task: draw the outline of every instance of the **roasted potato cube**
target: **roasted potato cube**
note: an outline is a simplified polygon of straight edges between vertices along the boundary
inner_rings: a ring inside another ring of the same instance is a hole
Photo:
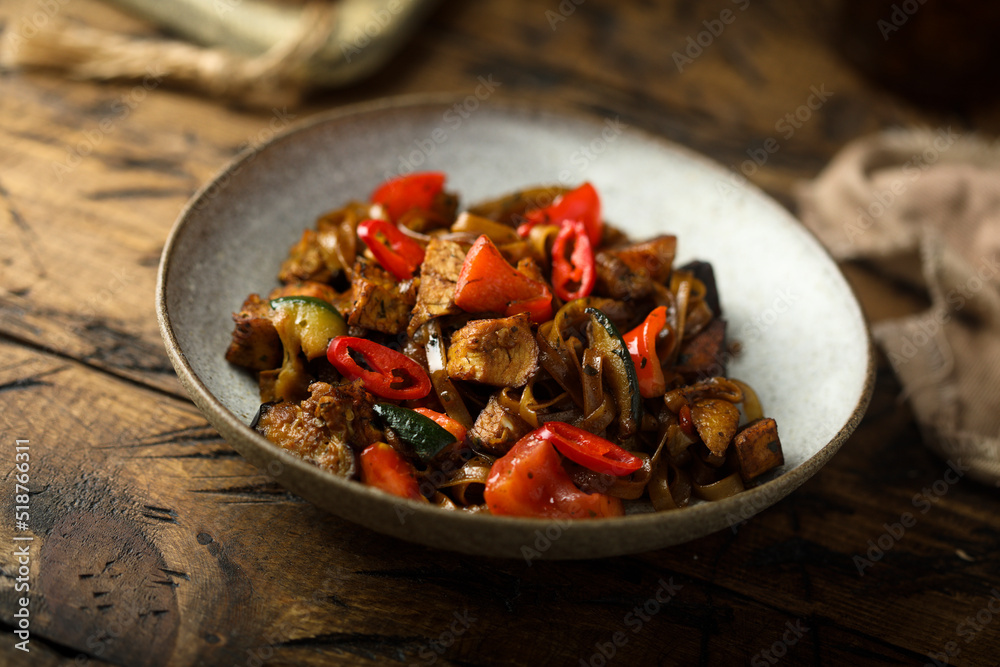
[[[739,468],[742,479],[747,482],[776,467],[784,464],[784,458],[774,419],[768,418],[761,418],[749,423],[736,433],[732,443],[736,450]]]

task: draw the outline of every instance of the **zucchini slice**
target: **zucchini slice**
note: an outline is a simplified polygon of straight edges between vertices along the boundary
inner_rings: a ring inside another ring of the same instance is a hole
[[[441,450],[456,441],[455,436],[429,418],[413,410],[388,403],[376,403],[373,408],[378,417],[401,438],[412,446],[420,459],[426,463],[433,459]]]
[[[625,439],[635,434],[641,422],[642,412],[642,401],[636,371],[628,349],[617,328],[603,312],[588,306],[584,312],[590,317],[592,324],[590,331],[591,345],[602,358],[605,378],[613,390],[615,402],[618,409],[618,439]]]
[[[310,361],[325,355],[330,339],[347,334],[347,325],[340,313],[331,305],[322,299],[306,296],[287,296],[270,300],[270,307],[277,312],[277,317],[273,318],[280,337],[288,349],[290,343],[294,346],[293,338],[297,338],[300,347]]]

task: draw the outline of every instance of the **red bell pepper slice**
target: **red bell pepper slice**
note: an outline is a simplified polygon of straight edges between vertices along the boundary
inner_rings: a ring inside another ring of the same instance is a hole
[[[408,211],[415,208],[426,210],[430,209],[436,196],[442,192],[446,175],[441,172],[418,172],[388,180],[379,186],[371,196],[371,202],[382,204],[391,220],[397,221]]]
[[[398,280],[409,280],[424,261],[425,249],[413,239],[403,234],[395,224],[384,220],[368,219],[359,223],[357,229],[358,236],[369,248],[381,266],[391,273]]]
[[[552,292],[545,283],[533,280],[510,265],[493,243],[486,235],[481,235],[466,255],[457,283],[454,297],[456,305],[468,312],[497,312],[510,316],[523,312],[530,314],[532,322],[541,323],[552,318]]]
[[[599,247],[602,239],[603,229],[600,199],[596,190],[588,181],[582,185],[558,197],[553,203],[548,206],[527,212],[525,216],[527,221],[518,227],[517,232],[522,238],[527,236],[531,229],[538,224],[549,224],[560,225],[569,220],[579,220],[587,230],[587,234],[593,248]]]
[[[584,224],[579,221],[565,221],[557,235],[552,250],[552,277],[553,287],[557,295],[566,302],[579,298],[588,296],[594,288],[596,274],[594,253]]]
[[[547,422],[538,430],[540,438],[551,442],[559,452],[571,460],[597,473],[619,476],[629,475],[642,467],[642,459],[609,441],[580,428],[564,422]]]
[[[366,390],[381,397],[396,400],[414,400],[422,398],[430,393],[432,386],[428,375],[419,364],[403,354],[367,339],[347,336],[339,336],[332,339],[327,350],[327,357],[330,362],[341,374],[350,379],[361,379]],[[361,366],[352,355],[352,352],[362,358],[368,368]]]
[[[445,414],[426,408],[418,407],[413,410],[431,419],[451,434],[460,443],[464,441],[467,431],[467,429],[454,419]]]
[[[642,323],[622,337],[630,353],[635,368],[641,396],[645,399],[663,395],[665,391],[665,380],[659,359],[656,352],[656,339],[666,324],[667,316],[667,306],[660,306],[651,311]]]
[[[415,468],[399,454],[396,450],[386,443],[377,442],[364,449],[360,455],[361,481],[365,484],[378,488],[395,496],[417,500],[426,500],[420,492]]]
[[[536,430],[522,438],[502,457],[493,464],[485,486],[484,498],[491,513],[497,515],[568,519],[622,516],[624,512],[621,500],[601,493],[586,494],[577,487],[563,467],[561,457],[550,442],[541,438]]]

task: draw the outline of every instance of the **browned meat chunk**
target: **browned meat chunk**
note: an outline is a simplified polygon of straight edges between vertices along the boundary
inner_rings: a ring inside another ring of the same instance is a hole
[[[225,356],[230,363],[259,371],[276,368],[281,365],[283,352],[281,341],[273,324],[269,318],[270,308],[268,301],[263,300],[256,294],[251,294],[242,305],[240,312],[232,314],[235,325],[231,342]]]
[[[478,416],[469,434],[470,439],[481,449],[496,455],[504,455],[515,442],[532,430],[530,425],[518,416],[508,412],[503,408],[498,399],[498,394],[493,394],[487,404]]]
[[[531,329],[529,316],[523,313],[513,317],[472,321],[452,335],[448,354],[447,371],[450,377],[504,387],[522,387],[538,370],[538,345]]]
[[[662,235],[649,240],[599,252],[596,256],[597,282],[594,293],[618,299],[630,299],[643,298],[650,293],[652,283],[664,284],[669,278],[676,249],[676,236]]]
[[[308,388],[312,395],[300,404],[280,403],[263,408],[256,427],[268,440],[324,469],[345,477],[354,477],[357,469],[355,453],[372,443],[384,439],[384,433],[375,427],[376,422],[373,408],[374,398],[364,390],[358,382],[336,385],[316,381]]]
[[[392,275],[377,265],[358,259],[354,266],[354,276],[352,280],[352,296],[353,302],[347,321],[349,325],[371,329],[394,335],[404,331],[409,320],[411,311],[416,301],[415,281],[411,280],[397,282]]]
[[[686,382],[690,383],[710,377],[726,375],[726,352],[725,347],[726,325],[725,320],[715,318],[702,331],[682,343],[678,357],[676,371],[680,373]]]
[[[454,304],[454,291],[465,259],[466,251],[461,245],[455,242],[433,238],[428,245],[420,271],[420,283],[414,310],[408,326],[408,334],[412,337],[418,328],[428,321],[436,317],[457,313],[461,310]]]
[[[773,468],[784,464],[783,453],[777,431],[776,422],[770,418],[760,418],[744,426],[734,437],[733,442],[736,452],[741,476],[745,482],[753,479]]]

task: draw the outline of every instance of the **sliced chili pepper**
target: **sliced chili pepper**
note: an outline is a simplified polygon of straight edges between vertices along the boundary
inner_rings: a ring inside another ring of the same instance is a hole
[[[491,514],[502,515],[549,518],[590,518],[620,516],[624,513],[621,500],[601,493],[586,494],[577,487],[563,467],[561,458],[551,443],[539,437],[537,430],[523,437],[502,457],[493,464],[484,489],[484,498]]]
[[[649,313],[645,320],[634,329],[623,335],[623,339],[627,346],[635,367],[641,396],[645,398],[650,398],[663,395],[666,385],[660,362],[656,352],[656,340],[659,333],[663,330],[667,320],[667,306],[659,306]]]
[[[558,451],[571,460],[597,473],[619,476],[626,476],[642,467],[642,459],[607,440],[578,427],[562,422],[546,422],[538,431],[538,437],[552,443]]]
[[[391,273],[398,280],[409,280],[423,261],[425,252],[423,247],[413,239],[403,234],[396,225],[385,220],[369,219],[359,223],[357,229],[358,236],[369,248],[381,266]]]
[[[467,429],[454,419],[445,414],[425,408],[414,408],[415,412],[431,419],[451,434],[459,442],[463,442],[467,433]]]
[[[396,400],[413,400],[423,398],[431,391],[431,383],[427,374],[419,364],[405,355],[367,339],[347,336],[340,336],[332,339],[327,350],[327,357],[330,362],[341,374],[350,379],[361,379],[366,390],[381,397]],[[353,358],[352,352],[361,357],[370,370],[363,367]]]
[[[552,250],[552,277],[553,287],[557,295],[566,302],[579,298],[589,296],[595,284],[596,274],[594,253],[584,225],[581,221],[565,221],[557,235]]]
[[[509,264],[489,238],[482,234],[466,255],[457,283],[454,297],[456,305],[468,312],[497,312],[510,316],[523,312],[528,313],[535,324],[546,321],[552,317],[551,291],[545,283],[533,280]]]
[[[365,484],[378,488],[395,496],[417,500],[425,500],[420,491],[415,468],[393,448],[385,443],[377,442],[364,449],[360,455],[361,481]]]
[[[527,237],[531,229],[538,224],[550,224],[559,225],[568,220],[577,220],[582,222],[587,230],[587,234],[593,248],[600,247],[603,231],[600,199],[596,190],[588,181],[582,185],[558,197],[551,205],[527,212],[525,216],[527,221],[518,227],[517,232],[522,238]]]
[[[445,179],[445,174],[441,172],[420,172],[394,178],[383,183],[372,194],[371,201],[382,205],[392,221],[398,220],[408,211],[414,208],[426,210],[430,209],[436,196],[442,192]]]
[[[697,437],[696,430],[693,421],[691,410],[688,404],[685,404],[681,406],[678,412],[678,419],[681,430],[690,437],[695,438]]]

